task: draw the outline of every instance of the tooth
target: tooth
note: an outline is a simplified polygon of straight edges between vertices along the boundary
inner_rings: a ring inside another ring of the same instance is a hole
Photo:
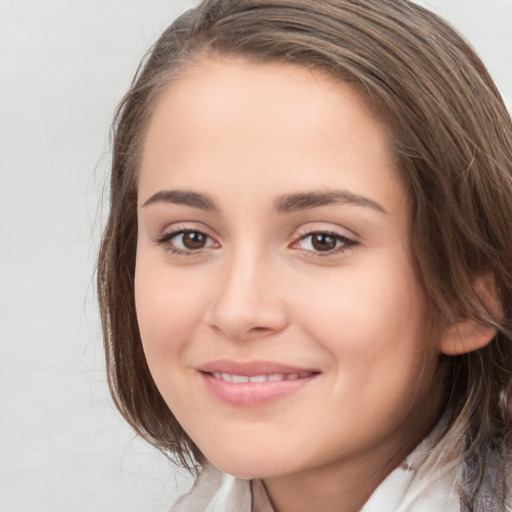
[[[249,382],[249,378],[248,376],[236,375],[232,375],[232,382],[235,383],[245,383]]]
[[[268,375],[268,382],[275,382],[284,380],[284,375],[282,374],[270,374],[272,375]]]
[[[267,380],[267,376],[265,375],[261,375],[257,376],[253,376],[249,378],[249,382],[266,382]]]
[[[253,382],[257,383],[268,382],[277,382],[285,380],[296,380],[300,378],[306,378],[311,376],[311,372],[304,372],[288,374],[280,374],[280,373],[265,375],[248,376],[217,372],[212,372],[211,375],[216,379],[223,380],[227,382],[240,383],[244,383]]]

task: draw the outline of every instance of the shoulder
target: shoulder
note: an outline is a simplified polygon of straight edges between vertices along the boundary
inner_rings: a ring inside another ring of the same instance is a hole
[[[492,452],[487,458],[483,475],[477,490],[474,494],[474,507],[475,512],[502,512],[512,510],[512,465],[506,461],[502,453]]]

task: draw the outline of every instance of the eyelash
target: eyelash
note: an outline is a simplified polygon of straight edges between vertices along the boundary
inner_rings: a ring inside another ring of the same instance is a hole
[[[201,252],[202,248],[195,250],[180,249],[172,246],[171,241],[174,238],[180,235],[191,234],[198,234],[202,235],[208,239],[213,241],[213,238],[205,231],[196,228],[192,229],[188,228],[178,228],[168,233],[165,233],[158,237],[154,240],[157,244],[163,247],[167,251],[175,255],[188,257],[197,255]]]
[[[341,243],[341,245],[327,251],[317,251],[306,249],[300,249],[307,257],[314,258],[324,258],[343,253],[358,246],[358,242],[333,231],[323,230],[315,230],[301,235],[291,246],[292,248],[301,242],[316,235],[321,235],[331,237],[335,239],[336,243]],[[196,256],[209,247],[198,248],[197,250],[190,250],[177,248],[172,246],[171,240],[179,235],[194,234],[199,234],[216,243],[212,237],[205,231],[196,228],[192,229],[188,228],[178,228],[168,233],[165,233],[155,239],[154,242],[163,247],[167,251],[174,255],[187,257]]]
[[[325,258],[343,253],[358,246],[358,242],[345,236],[333,231],[323,230],[314,230],[300,236],[299,240],[291,245],[293,246],[316,235],[321,235],[331,237],[335,239],[336,243],[341,243],[341,245],[327,251],[318,251],[303,249],[303,253],[308,257],[315,258]]]

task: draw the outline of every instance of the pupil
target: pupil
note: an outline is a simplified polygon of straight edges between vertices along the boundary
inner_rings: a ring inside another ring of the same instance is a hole
[[[183,242],[184,246],[188,249],[200,249],[204,247],[206,242],[206,237],[204,234],[197,232],[187,232],[183,234]]]
[[[328,251],[334,249],[336,246],[336,239],[333,235],[325,234],[320,233],[313,236],[312,243],[313,247],[317,250],[322,251]]]

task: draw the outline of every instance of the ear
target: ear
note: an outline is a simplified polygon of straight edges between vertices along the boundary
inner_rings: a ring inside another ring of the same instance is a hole
[[[441,337],[440,344],[440,350],[443,354],[451,356],[459,355],[473,351],[482,348],[490,343],[496,334],[496,329],[482,325],[471,319],[467,319],[458,322],[447,327]]]
[[[466,317],[446,327],[441,336],[440,343],[440,350],[443,354],[452,356],[464,354],[482,348],[490,343],[495,336],[497,332],[495,328],[483,325],[472,319]],[[474,290],[480,299],[485,305],[495,319],[503,319],[503,310],[500,302],[497,296],[493,277],[488,275],[477,277],[474,284]]]

